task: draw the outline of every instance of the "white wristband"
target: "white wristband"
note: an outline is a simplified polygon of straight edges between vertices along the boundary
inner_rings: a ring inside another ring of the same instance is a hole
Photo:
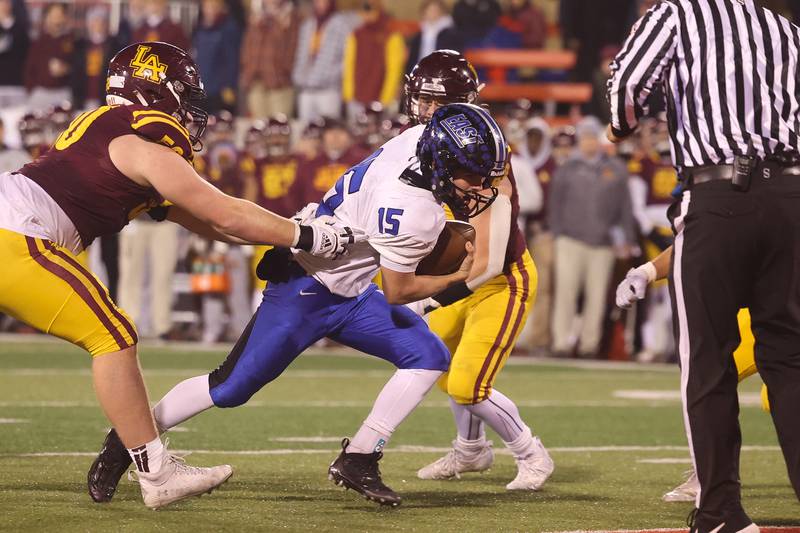
[[[299,241],[301,233],[300,226],[300,224],[295,222],[295,233],[291,248],[295,248],[297,245]]]
[[[652,262],[648,262],[635,269],[644,274],[648,282],[648,283],[652,283],[657,278],[657,272],[655,267]]]

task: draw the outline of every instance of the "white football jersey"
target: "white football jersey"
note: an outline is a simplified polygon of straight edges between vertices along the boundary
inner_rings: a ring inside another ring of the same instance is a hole
[[[345,225],[363,230],[369,237],[368,241],[349,248],[349,254],[334,260],[317,257],[301,251],[295,251],[295,258],[305,270],[334,294],[351,297],[361,294],[369,285],[382,266],[398,272],[414,272],[419,262],[431,252],[445,224],[445,212],[430,191],[407,184],[399,178],[406,169],[418,170],[416,151],[417,142],[425,127],[420,125],[409,129],[385,144],[371,156],[346,172],[326,194],[318,210],[318,214],[330,214]]]

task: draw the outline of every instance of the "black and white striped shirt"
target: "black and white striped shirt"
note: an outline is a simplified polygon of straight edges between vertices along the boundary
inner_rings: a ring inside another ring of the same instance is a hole
[[[612,76],[608,83],[608,98],[611,109],[611,127],[616,136],[624,137],[633,131],[644,114],[647,97],[659,83],[664,83],[667,100],[673,162],[679,168],[713,164],[731,164],[734,156],[747,153],[750,145],[761,156],[782,151],[798,152],[798,135],[800,131],[800,76],[798,72],[800,48],[800,29],[778,14],[755,5],[753,0],[662,0],[645,14],[634,26],[622,49],[611,64]]]

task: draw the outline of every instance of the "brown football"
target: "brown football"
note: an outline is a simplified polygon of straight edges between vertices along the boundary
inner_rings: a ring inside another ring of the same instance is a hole
[[[421,261],[416,270],[418,275],[446,275],[456,272],[467,255],[465,248],[466,242],[475,243],[475,228],[467,222],[448,220],[439,236],[433,251]]]

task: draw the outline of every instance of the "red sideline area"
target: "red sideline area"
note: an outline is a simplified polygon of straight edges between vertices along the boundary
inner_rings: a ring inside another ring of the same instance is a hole
[[[604,529],[594,530],[564,531],[552,532],[555,533],[672,533],[685,532],[689,530],[687,528],[677,529],[670,529],[666,528],[664,529],[621,529],[616,531],[612,531]],[[760,527],[762,533],[800,533],[800,527]]]

